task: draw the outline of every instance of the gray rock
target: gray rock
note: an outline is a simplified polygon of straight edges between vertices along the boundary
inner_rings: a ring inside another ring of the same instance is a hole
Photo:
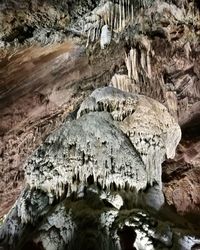
[[[164,205],[165,201],[165,199],[164,195],[162,191],[158,185],[154,185],[153,187],[148,188],[147,192],[144,193],[144,200],[145,204],[157,210],[161,210],[159,209]]]

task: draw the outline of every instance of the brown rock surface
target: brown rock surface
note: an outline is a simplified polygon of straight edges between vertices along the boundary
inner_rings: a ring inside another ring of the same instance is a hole
[[[200,153],[200,137],[196,137],[198,138],[192,139],[182,140],[177,150],[177,154],[175,160],[170,162],[166,162],[163,167],[163,174],[164,190],[166,198],[168,203],[175,206],[178,212],[185,215],[190,214],[200,214]]]
[[[110,71],[106,69],[113,64],[113,60],[117,63],[117,59],[114,57],[105,61],[105,65],[99,65],[99,61],[91,65],[88,61],[88,57],[80,46],[75,45],[75,41],[69,41],[60,45],[54,45],[43,47],[34,47],[20,51],[13,55],[9,55],[1,60],[0,79],[1,79],[0,88],[0,135],[1,139],[0,162],[0,174],[1,178],[0,185],[0,217],[7,212],[15,201],[17,196],[21,191],[23,180],[23,163],[31,153],[44,139],[53,130],[61,124],[68,114],[76,109],[85,96],[89,94],[95,87],[105,85],[110,79]]]
[[[164,179],[164,190],[167,201],[170,205],[174,205],[179,213],[183,214],[200,214],[200,195],[199,197],[200,189],[200,167],[182,163],[178,162],[175,162],[168,167],[167,174],[167,180]]]

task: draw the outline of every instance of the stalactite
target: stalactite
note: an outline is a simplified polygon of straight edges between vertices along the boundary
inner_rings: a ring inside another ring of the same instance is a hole
[[[131,49],[128,55],[125,55],[125,61],[128,72],[128,76],[129,78],[134,80],[137,84],[139,81],[138,71],[137,58],[137,50],[132,48]]]
[[[138,85],[131,79],[126,75],[115,74],[112,78],[111,81],[110,86],[112,86],[121,90],[128,92],[135,93],[139,93],[140,90]]]
[[[170,91],[167,91],[166,94],[166,100],[168,109],[170,113],[174,118],[178,120],[178,103],[177,98],[174,92]]]
[[[88,35],[87,39],[86,48],[89,46],[90,42],[91,29],[89,29]]]
[[[122,27],[122,0],[119,0],[119,31],[121,31]]]
[[[146,54],[144,50],[141,50],[141,66],[144,71],[146,71]]]
[[[132,3],[131,8],[131,20],[133,23],[134,17],[134,8]]]
[[[114,21],[114,14],[115,6],[112,6],[110,13],[110,21],[111,33],[113,31],[114,27],[113,23]]]
[[[147,51],[147,70],[148,76],[151,80],[152,76],[151,63],[150,51]]]
[[[115,4],[114,11],[114,26],[113,30],[116,31],[118,30],[118,24],[117,13],[117,9]]]
[[[136,0],[138,1],[128,0],[121,0],[117,1],[113,0],[111,1],[106,1],[105,3],[101,3],[99,6],[94,9],[90,15],[83,17],[79,24],[81,32],[81,34],[85,34],[85,32],[87,33],[87,37],[88,37],[86,47],[88,47],[90,42],[95,42],[93,41],[97,40],[101,37],[96,35],[95,36],[95,40],[94,39],[93,30],[97,30],[95,32],[97,35],[101,30],[104,25],[108,25],[109,26],[112,33],[118,34],[123,31],[126,27],[127,24],[130,25],[134,23],[134,21],[138,14],[140,9],[144,6],[148,6],[144,0],[142,1]],[[70,30],[77,30],[75,27]],[[91,34],[92,32],[92,38],[91,36],[90,32]]]
[[[132,75],[132,71],[131,62],[130,54],[126,55],[125,56],[125,61],[128,72],[128,76],[131,80]]]
[[[130,0],[128,0],[128,9],[127,14],[129,22],[131,21],[130,16],[131,18],[130,5]]]
[[[125,26],[126,13],[125,10],[125,0],[122,0],[122,28],[126,27]]]
[[[140,82],[139,81],[139,78],[137,68],[138,70],[137,63],[137,53],[136,49],[131,48],[130,52],[131,64],[132,72],[132,76],[136,83]]]
[[[109,27],[107,24],[102,27],[100,42],[101,48],[102,49],[106,48],[104,47],[108,45],[109,45],[111,41],[111,37],[112,35],[110,29],[109,31]]]

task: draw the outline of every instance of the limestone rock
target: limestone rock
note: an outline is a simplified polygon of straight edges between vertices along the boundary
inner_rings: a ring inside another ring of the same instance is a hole
[[[196,214],[200,214],[200,200],[199,196],[200,188],[199,184],[200,178],[200,166],[193,164],[187,164],[180,161],[176,162],[166,163],[164,169],[163,181],[164,183],[164,191],[168,204],[173,204],[178,212],[186,215],[191,213]],[[179,168],[178,172],[174,166],[175,165],[179,164],[180,170]],[[196,223],[199,227],[200,221],[197,219]]]
[[[28,185],[32,188],[40,189],[49,194],[49,197],[53,196],[60,197],[67,192],[69,196],[73,191],[77,191],[79,183],[87,185],[88,179],[91,175],[94,182],[98,182],[103,187],[109,188],[111,183],[115,183],[117,187],[125,188],[125,182],[139,190],[146,187],[147,183],[147,173],[138,152],[134,149],[130,142],[120,129],[115,126],[111,117],[107,112],[94,112],[81,117],[77,120],[64,124],[60,129],[50,136],[49,136],[44,145],[37,150],[30,159],[25,166],[26,170],[26,178]]]
[[[51,215],[47,217],[47,218],[38,230],[38,236],[33,240],[37,243],[41,242],[45,250],[46,249],[58,250],[63,249],[67,246],[69,247],[73,239],[75,230],[76,230],[76,225],[74,221],[73,220],[71,211],[67,212],[64,206],[65,205],[58,205]]]
[[[162,149],[167,156],[172,156],[180,134],[179,127],[168,113],[165,107],[157,102],[143,96],[130,94],[111,87],[107,87],[95,91],[82,104],[75,119],[66,120],[61,127],[48,136],[44,143],[34,152],[25,165],[26,188],[8,215],[2,228],[1,239],[11,246],[18,244],[17,240],[27,232],[29,225],[36,226],[41,217],[47,216],[47,221],[39,228],[39,235],[34,242],[41,242],[46,249],[58,249],[72,241],[72,236],[75,226],[64,210],[63,206],[54,207],[54,214],[48,215],[52,205],[61,199],[68,199],[65,206],[70,206],[70,200],[72,196],[77,194],[77,199],[85,199],[90,204],[98,200],[98,210],[102,205],[102,199],[106,201],[119,211],[124,204],[125,198],[120,193],[111,194],[112,190],[121,191],[136,190],[136,193],[157,181],[161,186],[161,166],[144,160],[154,156],[154,151],[158,151],[156,157],[162,156]],[[148,150],[151,145],[148,140],[155,134],[160,138],[158,146]],[[151,130],[146,126],[142,112],[144,112],[146,121],[151,125]],[[161,205],[158,200],[153,205],[157,207]],[[172,140],[170,134],[178,133]],[[142,237],[138,230],[138,240]],[[143,153],[145,149],[146,154],[144,159]],[[69,227],[64,226],[69,222]],[[160,144],[164,147],[159,148]],[[98,189],[104,190],[104,193]],[[88,188],[87,192],[83,191]],[[130,117],[131,121],[127,121]]]
[[[155,185],[154,186],[149,188],[145,194],[144,196],[145,202],[147,205],[148,206],[149,206],[157,210],[160,210],[161,208],[165,203],[165,198],[163,193],[159,186]]]
[[[65,120],[68,113],[76,109],[84,97],[89,95],[93,89],[109,84],[120,89],[145,96],[123,102],[118,98],[121,107],[115,112],[107,99],[101,114],[87,114],[87,104],[80,119],[89,121],[97,117],[98,124],[118,132],[128,147],[132,146],[133,157],[146,175],[141,187],[153,184],[146,196],[148,206],[162,210],[161,174],[160,167],[162,161],[172,155],[178,140],[180,131],[165,111],[163,116],[157,115],[163,108],[146,97],[147,96],[159,101],[167,107],[169,112],[182,127],[184,138],[178,148],[175,161],[169,169],[164,167],[164,191],[168,203],[175,206],[179,213],[199,213],[199,124],[200,77],[199,36],[200,32],[199,17],[199,1],[179,0],[168,1],[160,0],[120,0],[116,1],[96,0],[44,1],[32,0],[24,1],[8,0],[0,2],[0,153],[0,217],[7,213],[22,189],[24,177],[22,167],[24,161],[39,144],[43,143],[46,137]],[[87,180],[80,183],[79,176],[71,174],[65,179],[63,169],[55,166],[39,166],[41,171],[49,172],[50,182],[41,173],[41,180],[35,180],[40,174],[36,166],[37,158],[42,158],[35,152],[33,178],[28,176],[32,189],[26,187],[6,219],[0,234],[1,242],[3,238],[13,249],[49,248],[71,248],[62,232],[73,242],[73,249],[81,249],[81,245],[88,242],[99,249],[118,249],[126,246],[142,248],[155,247],[162,249],[199,249],[199,241],[192,232],[182,233],[184,227],[193,228],[184,222],[179,232],[174,233],[180,222],[173,226],[169,225],[159,228],[155,234],[151,234],[158,220],[154,218],[154,224],[135,213],[129,218],[125,209],[131,209],[134,203],[126,198],[138,198],[126,182],[122,190],[113,184],[103,187],[98,181],[94,184],[94,176],[90,175]],[[99,49],[102,28],[107,26],[112,34],[112,44],[103,51]],[[96,203],[92,201],[92,208],[84,205],[78,217],[78,228],[74,222],[77,217],[66,209],[67,203],[74,213],[78,211],[77,204],[90,203],[93,198],[92,193],[98,197],[105,192],[105,196]],[[60,156],[54,152],[50,161],[60,166]],[[51,153],[57,149],[44,143],[41,147]],[[70,148],[70,163],[77,164],[71,154],[74,150]],[[128,220],[119,225],[118,216]],[[103,223],[97,223],[103,213],[105,219]],[[19,238],[27,241],[18,247]],[[195,214],[194,221],[197,225],[199,216]],[[68,42],[60,45],[65,39],[69,39],[72,47]],[[141,226],[136,226],[138,219],[142,221]],[[60,173],[54,175],[51,167]],[[108,149],[102,145],[103,154]],[[104,228],[111,234],[105,236]],[[88,160],[87,155],[85,160],[93,163],[93,158]],[[139,181],[133,182],[139,189]],[[67,183],[71,183],[60,187],[60,183]],[[153,182],[159,182],[160,186],[155,186]],[[110,95],[109,99],[118,106]],[[157,187],[159,195],[155,197]],[[157,122],[161,120],[160,124],[157,129]],[[120,70],[126,68],[122,75]],[[119,171],[122,176],[127,173]],[[62,221],[70,227],[62,225]],[[101,208],[106,204],[105,211]],[[78,120],[72,124],[78,125]],[[56,146],[58,140],[53,140]],[[89,223],[89,228],[83,231]],[[159,107],[156,112],[154,106]],[[86,170],[94,167],[90,165]],[[119,227],[122,232],[117,233]],[[58,147],[58,152],[63,151]]]
[[[3,143],[0,152],[1,193],[0,194],[0,217],[7,213],[22,189],[24,177],[22,167],[25,160],[36,147],[43,141],[49,133],[55,129],[71,110],[75,109],[83,97],[89,95],[90,91],[98,86],[104,86],[108,84],[126,91],[143,94],[163,103],[177,120],[181,126],[189,125],[190,131],[190,119],[195,120],[198,128],[199,96],[199,10],[198,1],[163,1],[130,1],[55,1],[49,0],[41,2],[36,0],[24,1],[7,0],[0,3],[0,24],[1,28],[0,41],[0,74],[1,110],[0,139]],[[112,33],[112,44],[104,52],[99,49],[101,30],[104,25],[108,25]],[[73,42],[71,47],[79,47],[78,51],[68,54],[69,42],[60,45],[66,38]],[[67,60],[73,58],[75,54],[79,60]],[[120,70],[125,67],[126,71],[121,75]],[[43,44],[42,48],[31,46]],[[84,50],[89,39],[87,50]]]
[[[110,44],[111,40],[111,31],[109,29],[108,25],[104,25],[102,28],[100,41],[101,49],[102,49],[106,48],[104,47]]]
[[[89,112],[100,111],[108,111],[112,116],[115,121],[119,123],[119,126],[122,130],[130,139],[133,145],[140,154],[146,168],[148,178],[148,182],[151,186],[155,180],[161,187],[161,163],[167,158],[173,158],[175,155],[175,150],[181,138],[181,131],[175,120],[171,116],[163,105],[152,99],[144,96],[123,92],[117,89],[110,87],[105,88],[94,91],[88,99],[83,102],[78,113],[77,117]]]
[[[123,206],[124,202],[122,198],[119,194],[106,193],[102,193],[100,197],[101,199],[105,200],[111,204],[112,206],[119,210],[122,206]]]

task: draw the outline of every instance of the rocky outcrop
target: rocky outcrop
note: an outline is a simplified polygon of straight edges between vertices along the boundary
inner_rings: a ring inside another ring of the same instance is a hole
[[[176,208],[179,213],[183,214],[187,214],[194,218],[196,213],[197,215],[200,211],[200,204],[199,193],[200,189],[199,185],[200,169],[199,167],[194,165],[178,162],[174,162],[172,163],[167,163],[165,177],[164,181],[165,183],[165,194],[169,204],[173,204]],[[178,165],[181,170],[177,170],[174,166],[175,164]]]
[[[14,249],[27,249],[28,246],[34,249],[92,249],[125,249],[191,249],[199,244],[200,240],[197,236],[193,236],[186,228],[177,229],[173,224],[159,219],[151,215],[147,212],[141,209],[118,210],[111,207],[112,203],[106,205],[99,197],[99,191],[89,188],[85,190],[84,198],[68,198],[56,205],[49,207],[45,205],[48,200],[44,195],[38,193],[38,191],[32,191],[32,193],[25,191],[22,197],[18,202],[10,215],[10,220],[6,221],[7,228],[3,227],[14,234],[13,237],[6,238],[6,234],[4,234],[4,244],[5,249],[12,249],[5,245],[6,240],[12,245],[12,241],[17,239]],[[28,222],[22,224],[17,218],[17,212],[21,211],[20,203],[23,206],[23,196],[29,203],[29,213],[33,211],[31,223],[25,224]],[[24,236],[22,241],[19,237],[22,231]],[[36,219],[41,221],[43,217],[42,223],[36,223]],[[35,205],[40,203],[40,208]]]
[[[6,52],[2,50],[10,50],[18,48],[26,47],[30,46],[34,44],[38,44],[47,45],[53,43],[59,43],[65,41],[67,36],[66,35],[68,25],[79,17],[83,15],[93,9],[98,3],[98,1],[54,1],[50,0],[44,1],[33,0],[23,1],[23,0],[18,2],[13,0],[10,0],[5,2],[0,2],[0,8],[1,12],[0,17],[0,50],[2,54]]]

